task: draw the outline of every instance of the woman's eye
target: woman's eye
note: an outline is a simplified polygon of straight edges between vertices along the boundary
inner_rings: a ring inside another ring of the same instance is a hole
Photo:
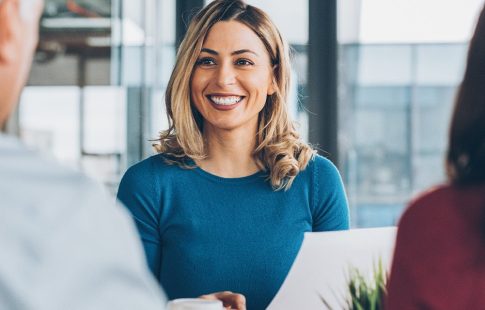
[[[210,58],[203,58],[198,60],[197,60],[196,64],[202,66],[207,66],[214,65],[215,63],[214,59]]]
[[[246,59],[239,59],[236,61],[236,65],[243,66],[247,66],[252,65],[254,64],[250,61]]]

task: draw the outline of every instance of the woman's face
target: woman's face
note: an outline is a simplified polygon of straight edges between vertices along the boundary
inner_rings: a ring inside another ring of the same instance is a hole
[[[210,30],[203,44],[202,50],[198,58],[191,80],[191,97],[193,103],[204,119],[204,130],[226,130],[243,129],[255,132],[257,128],[258,114],[264,107],[267,96],[274,93],[274,88],[272,84],[272,68],[269,55],[263,43],[253,31],[242,23],[235,21],[223,21],[215,24]]]

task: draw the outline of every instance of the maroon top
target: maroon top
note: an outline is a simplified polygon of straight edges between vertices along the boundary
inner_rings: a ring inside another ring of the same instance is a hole
[[[485,186],[474,186],[473,188],[461,189],[452,186],[444,185],[425,193],[413,201],[400,220],[389,286],[388,300],[386,309],[485,309],[485,239],[484,235],[485,227]]]

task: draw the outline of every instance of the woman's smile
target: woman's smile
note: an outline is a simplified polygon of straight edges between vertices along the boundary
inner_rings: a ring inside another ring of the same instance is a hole
[[[217,109],[223,111],[231,110],[235,108],[241,104],[245,97],[244,96],[230,95],[226,95],[212,94],[206,96],[211,104]]]

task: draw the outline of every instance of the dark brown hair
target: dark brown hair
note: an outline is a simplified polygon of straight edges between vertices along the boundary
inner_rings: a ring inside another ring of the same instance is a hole
[[[451,123],[449,135],[449,147],[446,162],[448,176],[451,183],[458,185],[469,185],[483,183],[485,182],[485,6],[481,12],[475,32],[470,43],[464,77],[458,91]]]

